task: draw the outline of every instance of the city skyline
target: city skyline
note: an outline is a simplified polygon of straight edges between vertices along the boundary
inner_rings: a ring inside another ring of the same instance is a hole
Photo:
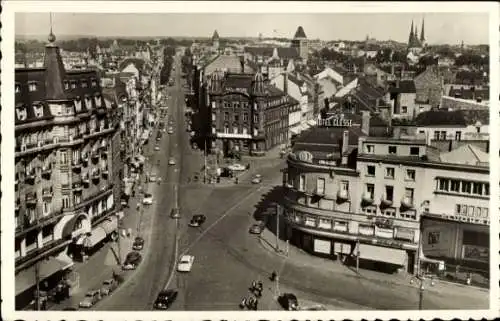
[[[429,44],[448,44],[455,45],[463,42],[470,45],[485,44],[489,43],[489,30],[488,15],[484,13],[329,13],[307,14],[239,14],[197,13],[165,13],[137,14],[119,13],[115,14],[93,13],[53,13],[53,30],[56,35],[63,36],[128,37],[211,37],[215,29],[221,37],[257,37],[261,32],[264,37],[278,37],[291,38],[299,25],[303,27],[309,39],[334,40],[364,40],[367,36],[379,40],[393,40],[406,43],[412,20],[420,35],[423,18],[425,21],[425,36]],[[49,33],[50,27],[49,13],[17,13],[15,19],[15,36],[36,37]],[[254,23],[256,19],[260,20],[258,26]],[[390,20],[391,24],[384,23]]]

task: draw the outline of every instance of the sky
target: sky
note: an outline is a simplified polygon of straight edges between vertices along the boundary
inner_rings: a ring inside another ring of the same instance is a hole
[[[138,37],[145,36],[160,37],[177,36],[210,37],[216,29],[221,37],[256,37],[261,33],[266,37],[283,37],[292,38],[299,25],[303,26],[308,39],[337,40],[363,40],[367,36],[381,40],[394,40],[407,43],[412,19],[418,27],[419,34],[423,17],[425,20],[425,34],[428,44],[459,44],[463,41],[467,45],[487,44],[489,39],[488,27],[488,16],[483,13],[330,13],[283,14],[179,13],[116,14],[94,13],[53,13],[53,29],[55,35],[81,35],[101,37]],[[15,13],[15,36],[38,35],[48,34],[50,29],[50,13]]]

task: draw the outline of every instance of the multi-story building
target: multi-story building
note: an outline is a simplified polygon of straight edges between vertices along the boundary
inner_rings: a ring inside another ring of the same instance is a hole
[[[16,276],[16,305],[20,307],[32,300],[35,286],[35,264],[38,268],[42,291],[62,277],[64,270],[73,264],[73,260],[80,260],[91,254],[95,246],[107,239],[118,227],[117,205],[116,200],[120,198],[120,189],[114,187],[115,179],[121,175],[121,160],[115,156],[119,149],[119,130],[118,123],[111,106],[106,105],[100,86],[97,72],[92,70],[66,71],[52,33],[45,50],[44,67],[34,69],[16,69],[15,74],[15,200],[15,254]]]
[[[211,142],[210,148],[220,151],[227,155],[234,151],[238,151],[255,155],[261,155],[274,146],[285,144],[288,140],[288,113],[297,108],[298,102],[287,96],[281,91],[265,82],[262,75],[258,72],[255,76],[247,74],[234,74],[219,72],[214,72],[210,78],[207,87],[207,96],[205,100],[205,105],[209,113],[211,127],[210,138]]]
[[[287,160],[288,165],[283,178],[286,191],[284,202],[286,225],[286,238],[296,245],[312,253],[331,257],[339,255],[358,255],[362,262],[383,262],[385,266],[404,269],[411,273],[417,272],[418,261],[439,262],[424,255],[447,261],[459,262],[463,265],[464,260],[484,260],[488,220],[487,213],[489,192],[487,159],[488,154],[471,145],[462,146],[450,152],[441,153],[436,147],[430,146],[430,139],[416,139],[412,137],[367,137],[369,120],[363,119],[360,125],[345,126],[342,121],[332,122],[333,127],[315,127],[300,136]],[[443,223],[436,223],[440,228],[425,229],[433,224],[423,223],[422,217],[437,217]],[[421,232],[425,239],[421,241]],[[441,242],[438,235],[443,235]]]

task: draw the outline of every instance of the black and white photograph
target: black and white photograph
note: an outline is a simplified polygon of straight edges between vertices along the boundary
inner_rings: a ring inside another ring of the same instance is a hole
[[[500,310],[498,296],[498,170],[490,174],[490,162],[498,162],[498,126],[498,73],[498,33],[498,5],[493,3],[429,4],[382,3],[351,6],[325,2],[307,9],[304,3],[260,2],[256,7],[244,2],[193,3],[114,1],[49,1],[32,5],[24,1],[6,1],[2,22],[2,101],[1,126],[2,314],[10,317],[75,319],[83,316],[108,319],[155,318],[192,320],[230,318],[238,319],[281,318],[375,318],[494,317]]]

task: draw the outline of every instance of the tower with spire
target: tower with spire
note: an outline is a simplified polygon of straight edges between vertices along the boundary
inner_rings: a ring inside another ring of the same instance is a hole
[[[219,41],[220,38],[218,33],[217,30],[215,30],[212,37],[212,46],[214,50],[218,51],[219,49],[220,44]]]
[[[415,24],[414,26],[414,22],[412,19],[408,43],[408,51],[413,53],[414,54],[420,54],[424,48],[425,46],[425,40],[424,21],[422,21],[422,27],[420,36],[419,38],[418,32],[418,28]]]
[[[295,47],[303,61],[306,62],[308,58],[308,40],[302,26],[299,26],[296,32],[292,41],[292,46],[294,49]]]
[[[426,47],[427,43],[426,44],[425,33],[425,28],[424,30],[425,21],[423,18],[422,20],[421,33],[420,38],[420,42],[423,47]]]

